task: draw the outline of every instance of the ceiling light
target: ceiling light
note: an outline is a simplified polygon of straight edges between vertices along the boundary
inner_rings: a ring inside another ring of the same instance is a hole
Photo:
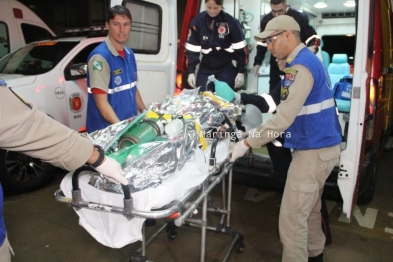
[[[347,1],[343,3],[344,6],[349,7],[355,7],[356,6],[355,1]]]
[[[326,8],[327,6],[328,5],[324,2],[320,1],[321,2],[316,2],[314,5],[315,8]]]

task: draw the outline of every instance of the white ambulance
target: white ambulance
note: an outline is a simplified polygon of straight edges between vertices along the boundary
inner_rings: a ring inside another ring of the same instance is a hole
[[[28,43],[41,39],[44,39],[55,35],[53,31],[30,9],[21,3],[15,0],[0,0],[0,58],[13,51],[23,46]]]

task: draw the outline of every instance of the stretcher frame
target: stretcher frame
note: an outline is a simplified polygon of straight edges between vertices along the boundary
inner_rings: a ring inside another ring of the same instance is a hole
[[[70,204],[77,210],[85,208],[103,212],[110,212],[124,215],[130,221],[134,216],[149,219],[169,218],[174,222],[169,222],[160,227],[148,240],[146,240],[145,227],[145,222],[142,227],[142,233],[141,248],[131,254],[130,261],[135,262],[147,261],[146,251],[146,247],[166,228],[168,239],[173,240],[177,233],[177,227],[181,227],[182,225],[201,228],[201,238],[200,261],[205,262],[206,244],[206,234],[207,230],[230,235],[233,239],[222,261],[227,261],[233,249],[238,253],[242,252],[245,246],[244,235],[232,230],[230,226],[232,187],[232,172],[233,163],[228,162],[228,158],[220,164],[217,164],[215,160],[215,152],[218,142],[218,138],[214,138],[212,143],[211,156],[209,163],[209,173],[207,177],[203,182],[191,189],[182,197],[157,210],[147,211],[136,210],[133,206],[133,199],[128,186],[122,185],[124,194],[123,207],[91,202],[83,200],[81,191],[78,181],[78,177],[85,172],[96,171],[88,166],[83,166],[74,171],[72,178],[72,198],[65,197],[61,189],[57,190],[54,195],[57,201],[63,203]],[[209,194],[221,181],[222,187],[222,207],[213,206],[208,208]],[[221,214],[221,219],[219,225],[215,227],[208,225],[207,216],[207,212],[213,212]],[[199,208],[202,202],[202,211],[201,218],[190,218],[195,210]],[[199,195],[191,202],[188,201],[199,192]],[[228,184],[226,187],[226,175],[228,175]]]

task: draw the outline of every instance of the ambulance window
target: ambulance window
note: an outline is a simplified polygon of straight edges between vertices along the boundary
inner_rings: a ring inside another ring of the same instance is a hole
[[[47,39],[51,37],[52,36],[49,31],[41,27],[36,26],[29,24],[22,23],[21,25],[22,31],[26,44],[29,43],[39,40]]]
[[[347,54],[348,58],[348,63],[352,65],[354,63],[353,59],[354,59],[355,48],[356,44],[356,36],[354,35],[323,35],[322,39],[324,43],[322,50],[327,52],[331,58],[332,58],[334,54]]]
[[[8,28],[6,24],[2,22],[0,22],[0,58],[4,56],[10,52],[9,37],[8,32]]]
[[[161,40],[162,10],[160,6],[142,1],[132,0],[134,1],[125,1],[125,5],[130,11],[132,15],[132,26],[129,39],[126,44],[131,47],[135,53],[150,54],[158,54],[160,50]]]

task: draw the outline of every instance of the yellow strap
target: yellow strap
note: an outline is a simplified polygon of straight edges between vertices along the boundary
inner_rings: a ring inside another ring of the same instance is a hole
[[[216,96],[209,92],[203,92],[202,95],[203,95],[210,98],[221,105],[221,106],[226,107],[228,107],[228,103],[225,102],[217,98]]]
[[[156,119],[160,118],[159,117],[159,116],[156,112],[152,111],[148,111],[146,114],[146,118],[151,119],[155,118]]]
[[[206,149],[207,145],[202,132],[199,124],[199,121],[197,119],[193,122],[195,122],[195,127],[197,132],[199,136],[200,141],[202,145],[202,151]]]

